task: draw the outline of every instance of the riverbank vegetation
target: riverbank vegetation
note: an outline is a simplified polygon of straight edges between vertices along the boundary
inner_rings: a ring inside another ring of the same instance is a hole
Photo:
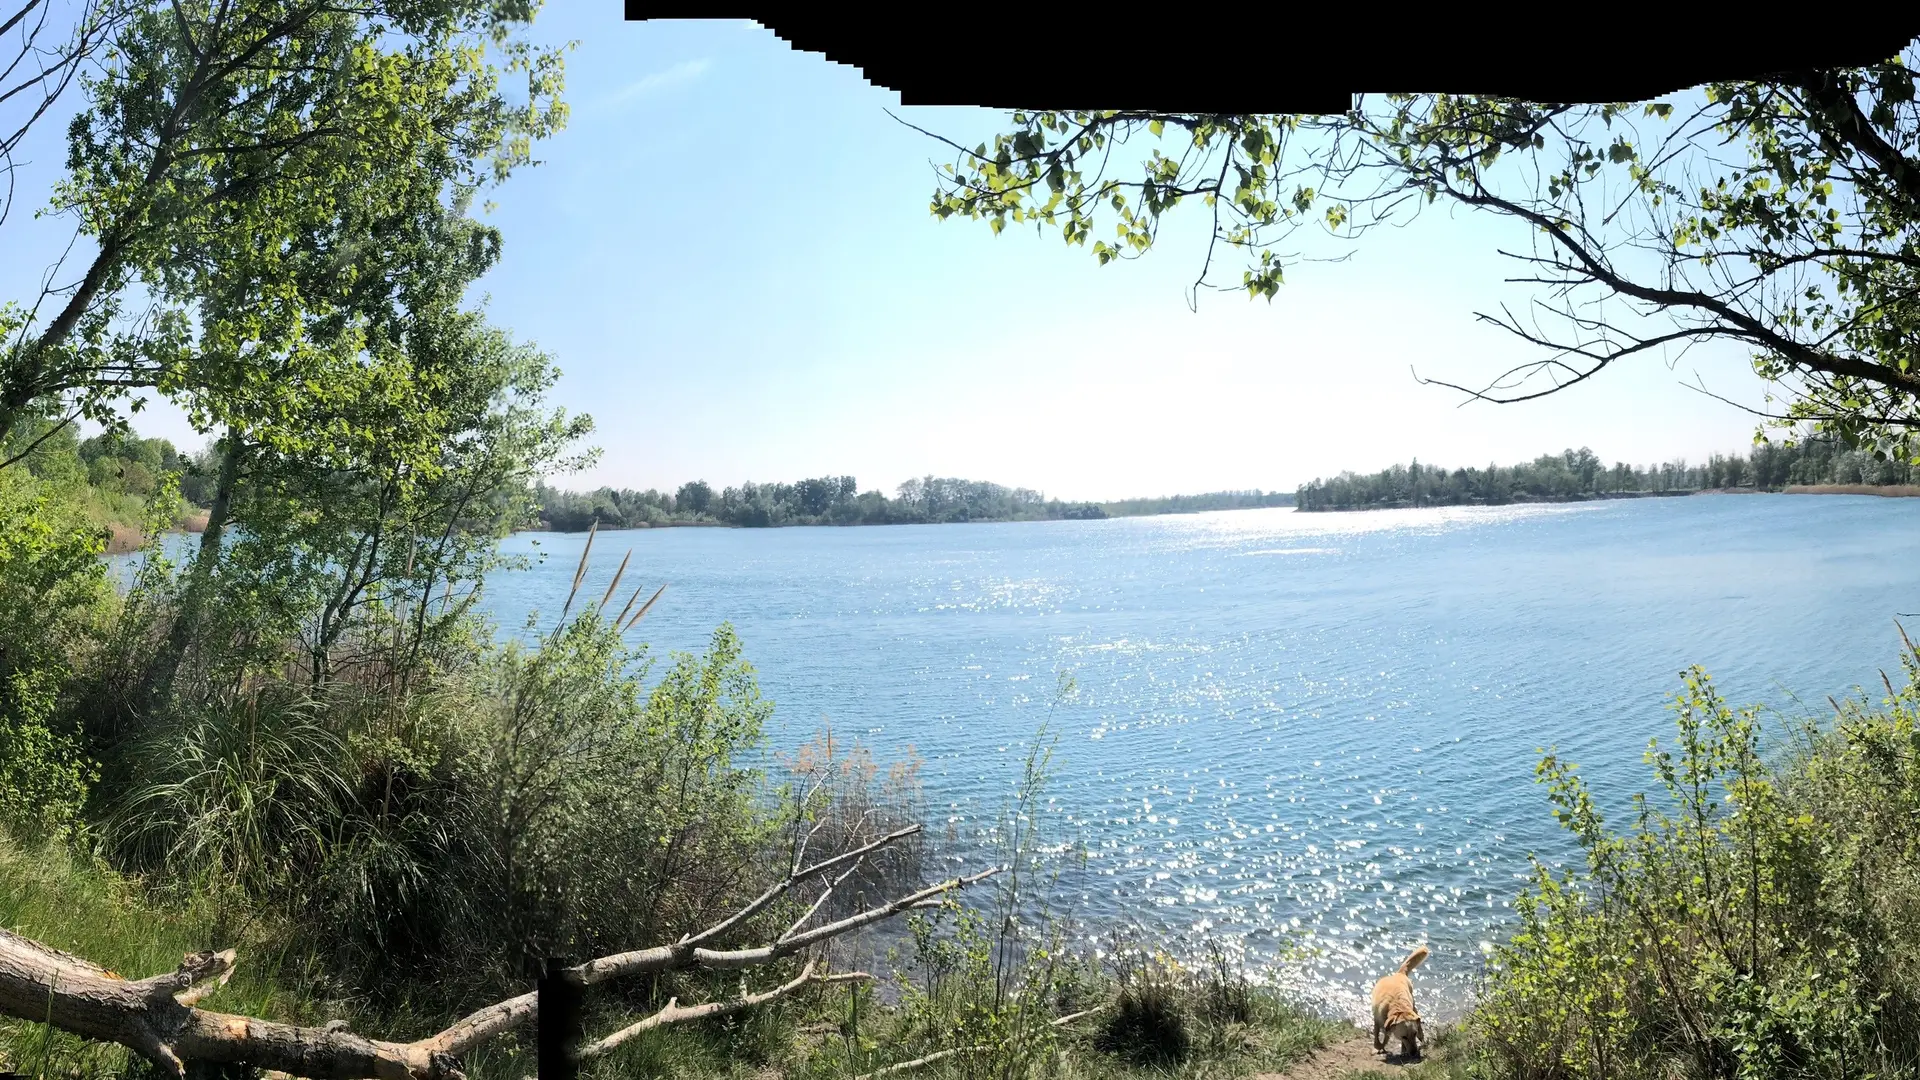
[[[589,492],[562,491],[542,486],[537,493],[541,526],[555,531],[580,533],[595,525],[612,529],[688,525],[723,525],[741,527],[916,524],[1048,520],[1080,520],[1293,505],[1293,495],[1258,491],[1227,491],[1196,495],[1130,499],[1104,503],[1060,501],[1028,489],[954,478],[920,477],[900,484],[892,498],[877,490],[861,492],[852,476],[837,476],[774,484],[747,484],[716,490],[701,480],[683,485],[674,492],[602,488]]]
[[[495,628],[477,605],[509,532],[538,525],[538,481],[585,465],[590,423],[550,406],[554,359],[494,324],[468,294],[505,248],[482,212],[488,190],[533,163],[532,148],[564,125],[563,50],[533,39],[534,5],[477,0],[183,3],[90,0],[61,9],[29,3],[4,29],[22,32],[21,65],[0,64],[0,102],[27,102],[27,128],[64,92],[80,96],[46,216],[78,234],[45,293],[0,305],[0,1011],[0,1069],[41,1078],[127,1076],[524,1077],[530,1069],[535,977],[554,956],[588,989],[591,1075],[842,1076],[890,1069],[1127,1077],[1152,1069],[1283,1065],[1328,1035],[1330,1024],[1231,981],[1179,973],[1147,942],[1116,972],[1067,947],[1065,912],[1051,908],[1027,805],[1016,802],[960,871],[926,857],[912,761],[881,762],[830,735],[783,758],[764,737],[769,713],[740,640],[723,624],[700,653],[657,658],[637,638],[652,604],[617,574],[605,593],[575,585],[536,626]],[[167,399],[208,443],[196,460],[130,432],[136,392]],[[943,521],[1032,503],[999,489],[932,483],[910,500]],[[148,540],[128,582],[115,582],[103,560],[115,525]],[[182,555],[157,539],[186,520],[200,531]]]
[[[22,422],[19,432],[3,446],[19,448],[4,456],[20,458],[13,464],[32,479],[37,489],[56,493],[86,520],[106,532],[105,551],[122,554],[140,547],[157,497],[162,523],[172,529],[196,532],[205,527],[211,478],[205,453],[195,462],[164,439],[144,438],[118,429],[81,440],[70,425],[58,425],[37,416]]]
[[[1885,679],[1885,699],[1837,701],[1826,723],[1767,727],[1756,711],[1731,709],[1697,668],[1676,699],[1677,739],[1648,753],[1655,786],[1619,825],[1605,818],[1571,764],[1549,753],[1539,767],[1556,815],[1584,852],[1584,865],[1558,872],[1541,863],[1518,901],[1515,934],[1495,950],[1493,974],[1470,1025],[1492,1075],[1519,1077],[1828,1077],[1909,1075],[1920,1058],[1920,935],[1912,931],[1920,900],[1920,849],[1912,841],[1911,817],[1920,800],[1920,653],[1907,641],[1901,685]]]
[[[1518,502],[1564,501],[1690,494],[1703,491],[1746,490],[1900,494],[1915,483],[1915,466],[1870,450],[1850,447],[1834,436],[1816,435],[1791,442],[1762,443],[1745,455],[1714,455],[1698,465],[1679,460],[1652,465],[1605,464],[1588,448],[1537,457],[1533,462],[1504,467],[1450,468],[1414,462],[1366,475],[1347,473],[1301,485],[1295,503],[1303,512],[1460,505],[1501,505]]]
[[[82,97],[47,210],[78,239],[44,292],[0,305],[0,1009],[0,1068],[41,1078],[123,1076],[525,1077],[531,1066],[532,979],[552,956],[590,993],[584,1054],[592,1076],[1224,1078],[1286,1067],[1339,1027],[1261,990],[1225,957],[1174,957],[1149,940],[1089,955],[1055,876],[1073,851],[1035,833],[1050,743],[1036,738],[1005,813],[952,870],[925,845],[913,761],[881,762],[830,735],[780,758],[744,642],[723,624],[700,653],[657,657],[633,636],[649,609],[637,591],[582,592],[592,542],[558,611],[506,634],[478,614],[501,536],[541,521],[541,480],[585,465],[589,423],[549,406],[554,360],[491,322],[468,294],[505,248],[476,208],[565,123],[563,50],[530,36],[536,4],[457,0],[159,2],[83,0],[62,10],[28,2],[5,22],[22,63],[0,63],[0,101],[25,110],[0,143],[0,166],[62,93]],[[1582,873],[1537,872],[1461,1042],[1461,1069],[1496,1078],[1891,1076],[1920,1063],[1917,809],[1920,805],[1920,654],[1909,648],[1906,688],[1846,706],[1780,756],[1694,672],[1680,702],[1679,745],[1651,759],[1661,791],[1618,831],[1557,757],[1541,766],[1554,805],[1588,859]],[[1867,319],[1836,333],[1845,311],[1740,325],[1741,340],[1814,381],[1795,407],[1840,437],[1887,432],[1912,415],[1905,357],[1836,368],[1827,342],[1894,353],[1912,308],[1899,260],[1833,257],[1828,169],[1776,168],[1780,180],[1707,208],[1729,234],[1812,226]],[[1843,119],[1815,147],[1912,122],[1913,82],[1897,65],[1848,84],[1884,99],[1856,123],[1826,81],[1802,87],[1813,107],[1774,111],[1773,96],[1730,88],[1739,129],[1770,138],[1808,116]],[[1051,512],[1036,495],[936,479],[881,501],[936,521]],[[1409,164],[1465,141],[1467,166],[1540,127],[1530,107],[1495,103],[1492,126],[1445,121],[1407,144]],[[185,504],[205,507],[197,543],[178,564],[152,542],[125,589],[107,578],[103,524],[134,522],[146,538],[179,526]],[[866,497],[839,480],[738,496],[740,523],[770,525],[783,505],[817,520]],[[197,464],[127,433],[134,392],[173,402],[211,446]],[[1841,197],[1873,200],[1874,244],[1910,233],[1912,202],[1883,169],[1854,169]],[[1272,176],[1268,127],[1215,116],[1187,128],[1201,146],[1224,131]],[[1016,145],[1029,165],[1064,123],[1040,119],[982,181],[1005,211]],[[1249,173],[1228,212],[1278,216]],[[66,441],[81,420],[105,427],[102,440]],[[1059,155],[1032,179],[1069,184]],[[1588,160],[1636,163],[1630,143]],[[1534,223],[1566,239],[1561,215]],[[1436,192],[1463,174],[1425,175]]]

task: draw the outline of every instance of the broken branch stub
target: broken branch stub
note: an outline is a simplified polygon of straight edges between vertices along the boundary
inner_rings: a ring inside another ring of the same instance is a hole
[[[174,972],[130,981],[88,960],[0,928],[0,1013],[53,1027],[84,1038],[120,1044],[183,1078],[187,1061],[249,1065],[273,1073],[312,1080],[465,1080],[460,1055],[538,1016],[538,994],[525,993],[482,1007],[429,1037],[411,1042],[381,1040],[353,1033],[339,1020],[319,1027],[293,1025],[200,1009],[196,1003],[228,980],[237,961],[234,949],[189,955]],[[995,875],[999,868],[936,883],[875,908],[807,930],[803,928],[821,908],[817,902],[773,942],[744,949],[710,949],[704,944],[741,925],[803,883],[858,862],[868,854],[919,831],[916,825],[792,872],[731,916],[673,944],[606,956],[562,970],[582,987],[633,974],[695,969],[741,970],[793,956],[859,929],[941,901],[943,897]],[[763,992],[687,1007],[677,1001],[582,1048],[581,1057],[599,1056],[646,1030],[734,1013],[797,993],[806,987],[869,979],[865,973],[816,974],[817,961],[809,960],[798,977]]]

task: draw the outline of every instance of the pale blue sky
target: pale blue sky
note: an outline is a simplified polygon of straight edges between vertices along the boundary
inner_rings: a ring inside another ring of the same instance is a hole
[[[1297,268],[1272,304],[1222,292],[1202,295],[1196,314],[1185,299],[1206,239],[1199,206],[1172,219],[1146,259],[1101,269],[1086,250],[1015,228],[996,238],[981,223],[934,221],[927,208],[940,147],[889,119],[885,110],[968,143],[988,136],[1004,114],[964,109],[909,109],[851,69],[790,48],[770,32],[748,22],[625,23],[605,4],[558,3],[541,14],[541,36],[582,41],[567,63],[571,125],[496,196],[505,260],[483,283],[493,321],[553,352],[563,372],[556,403],[595,416],[601,463],[563,485],[671,486],[699,476],[719,485],[852,472],[867,489],[928,473],[994,480],[1074,499],[1259,487],[1287,490],[1316,475],[1381,467],[1413,456],[1444,465],[1505,463],[1574,445],[1635,463],[1744,448],[1753,430],[1749,416],[1680,385],[1698,373],[1713,390],[1757,405],[1761,388],[1738,354],[1693,353],[1675,370],[1649,356],[1540,403],[1459,408],[1454,392],[1416,383],[1410,371],[1469,384],[1540,353],[1473,319],[1473,310],[1529,295],[1500,282],[1515,269],[1494,248],[1527,243],[1511,224],[1436,211],[1409,228],[1369,236],[1349,262]],[[63,232],[25,224],[22,204],[0,236],[0,294],[23,299]],[[140,428],[196,446],[203,441],[164,408],[142,417]]]

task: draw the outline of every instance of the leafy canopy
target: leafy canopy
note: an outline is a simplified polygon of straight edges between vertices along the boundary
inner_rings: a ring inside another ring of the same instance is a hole
[[[1860,69],[1798,71],[1764,81],[1714,83],[1672,102],[1547,105],[1486,96],[1407,94],[1362,97],[1348,114],[1325,116],[1141,112],[1016,112],[1001,134],[972,148],[942,139],[953,153],[931,200],[934,215],[985,221],[994,231],[1024,223],[1090,249],[1101,265],[1146,254],[1177,207],[1198,203],[1211,223],[1211,243],[1195,289],[1208,286],[1218,257],[1230,252],[1243,264],[1236,288],[1270,299],[1313,241],[1343,243],[1439,202],[1483,210],[1523,223],[1535,242],[1512,254],[1542,291],[1525,318],[1509,310],[1479,316],[1552,353],[1465,393],[1508,403],[1559,391],[1640,352],[1668,353],[1717,339],[1739,344],[1774,390],[1761,425],[1830,432],[1881,453],[1919,461],[1920,314],[1920,134],[1910,49],[1906,55]],[[1144,161],[1121,148],[1146,142]]]

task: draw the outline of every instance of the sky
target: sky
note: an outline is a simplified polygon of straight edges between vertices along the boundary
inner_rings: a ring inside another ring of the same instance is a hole
[[[1529,241],[1511,222],[1442,209],[1353,245],[1347,261],[1297,266],[1272,302],[1216,291],[1188,300],[1204,252],[1206,225],[1197,204],[1172,216],[1146,258],[1100,268],[1089,250],[1013,226],[997,237],[980,222],[935,220],[928,209],[943,148],[889,115],[971,145],[1004,126],[1006,114],[963,108],[902,108],[898,96],[747,21],[624,22],[606,4],[548,4],[534,27],[540,38],[580,42],[567,61],[568,129],[537,149],[542,161],[493,194],[504,259],[477,287],[493,322],[552,354],[562,372],[553,403],[594,417],[598,463],[559,486],[675,487],[697,477],[719,486],[845,474],[882,491],[920,474],[990,480],[1072,500],[1238,489],[1289,490],[1314,477],[1411,460],[1453,466],[1511,462],[1587,445],[1606,461],[1648,462],[1744,450],[1753,435],[1753,417],[1686,384],[1758,406],[1763,388],[1738,352],[1694,350],[1676,365],[1649,354],[1540,402],[1476,404],[1414,375],[1472,385],[1543,353],[1474,317],[1532,294],[1502,282],[1519,268],[1497,252]],[[24,220],[38,197],[27,189],[0,234],[0,298],[28,298],[69,234],[56,222]],[[140,414],[135,427],[194,448],[206,441],[163,403]],[[46,123],[37,176],[51,182],[64,123]]]

